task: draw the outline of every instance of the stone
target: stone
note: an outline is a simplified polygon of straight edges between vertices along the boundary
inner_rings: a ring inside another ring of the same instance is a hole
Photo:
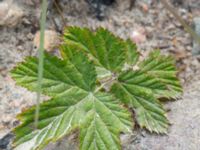
[[[12,2],[12,1],[9,0],[7,1],[0,2],[0,26],[13,27],[17,25],[22,19],[24,15],[24,11],[19,6]]]
[[[44,44],[44,48],[45,50],[51,52],[49,51],[53,51],[55,47],[59,44],[60,40],[59,35],[56,31],[52,30],[45,30],[45,35]],[[34,48],[37,49],[39,48],[40,42],[40,31],[39,31],[37,32],[36,32],[33,43],[34,43]]]
[[[140,27],[137,29],[132,31],[131,36],[130,34],[130,38],[134,43],[139,44],[140,44],[146,41],[146,32],[144,28]]]
[[[0,140],[0,149],[12,150],[11,149],[11,143],[14,137],[14,136],[11,132],[7,134],[1,139]]]

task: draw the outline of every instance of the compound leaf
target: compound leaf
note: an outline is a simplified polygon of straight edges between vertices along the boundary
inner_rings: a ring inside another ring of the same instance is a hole
[[[40,109],[38,127],[38,129],[34,131],[34,118],[35,106],[32,107],[18,115],[18,117],[22,124],[13,130],[16,135],[14,146],[17,149],[43,149],[49,142],[53,142],[59,139],[77,129],[80,129],[80,137],[86,128],[81,127],[90,122],[86,117],[94,111],[93,120],[98,117],[98,122],[96,122],[94,127],[98,129],[99,123],[103,124],[102,128],[107,130],[99,130],[98,133],[103,136],[98,138],[99,142],[104,141],[104,134],[110,136],[109,140],[114,142],[110,143],[105,142],[103,146],[98,144],[97,150],[104,150],[105,146],[109,149],[109,147],[116,147],[121,150],[119,136],[120,132],[130,132],[133,124],[130,112],[120,104],[120,102],[110,94],[99,92],[95,92],[97,87],[95,86],[96,78],[96,74],[94,66],[82,52],[74,51],[67,51],[73,54],[63,60],[45,53],[44,70],[44,77],[42,82],[43,90],[43,94],[50,96],[51,99],[42,103]],[[37,68],[38,64],[37,59],[33,57],[28,57],[26,61],[20,64],[11,71],[12,77],[16,80],[17,84],[27,88],[32,91],[37,91]],[[96,131],[95,133],[91,133],[87,136],[80,138],[80,139],[80,143],[85,143],[86,139],[84,138],[90,138],[96,136]],[[88,146],[84,144],[79,148],[82,150],[88,150]]]
[[[34,131],[34,119],[35,105],[18,115],[21,124],[13,130],[16,135],[14,143],[15,149],[42,149],[50,142],[54,142],[71,133],[75,130],[79,130],[79,146],[80,150],[120,150],[121,148],[119,136],[121,132],[130,132],[134,124],[128,108],[133,108],[135,113],[138,124],[152,132],[161,133],[166,133],[169,123],[164,109],[158,99],[163,97],[166,98],[174,98],[178,97],[182,90],[180,83],[176,76],[176,70],[173,58],[169,56],[163,56],[157,50],[150,53],[148,57],[143,61],[139,61],[140,54],[137,52],[136,45],[129,40],[123,40],[115,36],[106,29],[100,28],[93,32],[86,28],[69,27],[65,30],[64,39],[65,43],[60,48],[62,59],[45,53],[43,78],[42,83],[42,94],[49,96],[50,100],[41,103],[39,116],[38,129]],[[29,57],[22,63],[21,63],[11,71],[11,75],[15,79],[17,84],[22,86],[32,91],[37,91],[38,87],[37,82],[38,74],[37,76],[38,62],[36,57]],[[126,70],[125,64],[130,65]],[[102,88],[106,88],[103,92]]]

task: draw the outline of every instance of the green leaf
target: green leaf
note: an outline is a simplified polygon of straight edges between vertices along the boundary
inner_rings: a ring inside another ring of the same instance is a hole
[[[96,63],[97,64],[106,69],[115,72],[121,70],[125,62],[126,52],[126,48],[127,48],[124,42],[119,38],[113,35],[112,33],[105,29],[101,28],[97,29],[97,31],[93,33],[89,29],[85,28],[72,27],[68,27],[65,31],[64,38],[67,45],[72,45],[77,46],[77,47],[85,52],[90,54],[93,58],[93,59]]]
[[[153,131],[159,133],[166,133],[168,126],[168,121],[166,117],[165,111],[160,103],[157,99],[162,97],[169,98],[175,98],[179,96],[182,90],[180,83],[176,75],[176,70],[174,61],[172,57],[168,56],[164,56],[160,54],[160,51],[154,51],[150,53],[148,58],[138,64],[139,68],[137,71],[129,70],[120,74],[118,78],[118,82],[113,85],[111,91],[112,89],[113,94],[123,102],[134,108],[136,113],[136,118],[140,126],[146,128],[150,131]]]
[[[65,32],[64,37],[64,43],[60,48],[62,59],[45,53],[44,66],[44,71],[42,83],[42,94],[49,96],[49,100],[41,103],[39,116],[38,129],[34,131],[34,119],[35,105],[18,115],[21,124],[13,130],[16,135],[14,146],[18,149],[42,149],[50,142],[54,142],[71,133],[75,130],[79,130],[79,148],[82,150],[121,150],[120,137],[120,132],[130,132],[134,124],[129,109],[133,109],[135,113],[135,117],[139,125],[147,129],[151,132],[162,133],[166,133],[169,125],[169,122],[166,116],[166,112],[158,99],[161,98],[175,98],[179,96],[182,91],[180,83],[176,75],[176,71],[174,59],[169,56],[162,56],[159,51],[151,52],[147,58],[143,61],[139,61],[140,54],[137,52],[135,44],[129,40],[123,40],[115,36],[106,29],[100,28],[93,32],[86,28],[68,27]],[[36,57],[28,57],[25,61],[21,63],[11,71],[11,75],[15,79],[17,84],[22,86],[32,91],[37,91],[37,74],[38,62]],[[128,69],[124,68],[128,64]]]
[[[175,66],[175,62],[172,56],[165,56],[160,54],[160,51],[156,50],[150,53],[148,58],[139,64],[139,66],[141,69],[141,71],[149,76],[154,78],[158,80],[158,81],[166,86],[167,90],[161,90],[156,92],[157,97],[175,98],[179,96],[182,91],[182,88],[180,82],[177,77],[177,71]]]
[[[129,70],[128,71],[122,72],[119,77],[119,81],[129,85],[137,85],[137,87],[145,91],[147,91],[153,93],[155,97],[165,96],[162,94],[166,94],[164,93],[169,92],[169,90],[165,84],[161,82],[160,81],[159,79],[149,75],[149,74],[140,70],[135,71]]]
[[[131,132],[132,122],[130,113],[126,109],[121,106],[118,101],[114,99],[111,95],[103,93],[95,93],[97,94],[87,93],[87,94],[82,91],[74,92],[76,91],[71,91],[60,97],[53,99],[42,104],[41,108],[39,124],[39,129],[35,132],[31,132],[33,126],[34,112],[35,108],[30,109],[19,116],[24,122],[18,127],[14,131],[17,136],[16,138],[15,145],[19,149],[28,143],[26,149],[42,149],[47,144],[51,141],[55,141],[61,138],[75,129],[80,127],[80,150],[87,150],[91,148],[91,144],[88,143],[94,143],[94,140],[102,144],[95,143],[95,149],[100,150],[110,150],[109,147],[115,148],[116,150],[121,149],[120,146],[119,132]],[[92,125],[93,130],[87,130],[87,125],[93,124]],[[97,133],[100,137],[96,137]]]
[[[92,32],[87,28],[72,27],[68,27],[65,29],[64,36],[64,40],[67,44],[74,45],[75,45],[82,50],[83,50],[89,53],[90,51],[94,57],[96,55],[95,50],[95,46],[92,39],[95,37],[93,36],[95,36],[93,32]]]
[[[119,136],[120,132],[120,131],[131,132],[130,127],[134,124],[131,124],[130,114],[124,109],[123,108],[118,106],[118,102],[113,99],[111,95],[101,93],[97,93],[96,95],[92,97],[94,103],[93,104],[93,108],[87,115],[85,121],[84,121],[80,131],[80,149],[83,150],[117,150],[121,149]]]
[[[104,69],[106,68],[96,66],[95,69],[96,67],[97,77],[100,81],[101,80],[111,77],[112,77],[112,72],[109,72],[111,71]]]
[[[61,94],[66,91],[77,87],[87,91],[93,91],[95,87],[96,77],[95,67],[90,63],[84,55],[83,53],[73,52],[75,53],[73,59],[63,61],[54,56],[50,56],[50,55],[46,53],[45,55],[44,64],[44,72],[42,84],[43,90],[43,94],[45,94],[51,96],[58,95],[56,94]],[[38,62],[37,58],[32,57],[28,57],[24,63],[19,64],[16,68],[11,71],[11,76],[15,79],[17,84],[27,88],[28,89],[32,91],[37,91],[37,70]]]
[[[126,42],[127,48],[127,54],[126,61],[128,64],[133,66],[134,64],[135,66],[138,61],[139,57],[139,52],[137,51],[137,47],[135,43],[133,43],[129,38]]]
[[[84,111],[80,108],[77,107],[81,105],[80,103],[88,96],[88,92],[85,91],[77,88],[77,89],[74,88],[69,90],[62,94],[42,103],[41,106],[40,110],[39,117],[38,129],[42,129],[46,127],[54,122],[59,118],[63,121],[66,115],[66,119],[72,117],[75,119],[71,122],[76,128],[80,116],[81,119],[84,114]],[[32,107],[17,116],[22,122],[22,124],[16,128],[15,128],[14,132],[16,133],[16,140],[27,139],[23,137],[25,136],[23,135],[29,135],[34,129],[34,118],[35,106]],[[55,123],[55,125],[52,129],[57,127],[58,123]],[[69,121],[66,125],[70,123]],[[70,116],[67,114],[70,113]],[[58,127],[61,128],[61,126]]]
[[[147,128],[148,130],[152,132],[153,131],[157,133],[165,133],[167,132],[168,124],[169,124],[165,114],[165,112],[162,106],[159,102],[155,97],[153,91],[150,89],[160,89],[164,88],[164,86],[152,78],[143,74],[142,74],[138,71],[128,71],[130,72],[123,73],[119,76],[118,81],[118,82],[113,85],[111,90],[113,94],[123,102],[133,108],[134,108],[136,115],[136,119],[140,126],[143,127]]]
[[[96,75],[94,66],[82,52],[74,51],[67,51],[72,55],[68,55],[67,59],[62,60],[56,57],[45,54],[44,69],[44,77],[42,82],[43,88],[43,94],[50,96],[52,99],[42,103],[40,107],[38,130],[34,131],[34,118],[35,106],[21,113],[18,117],[22,124],[13,130],[16,135],[14,146],[18,149],[24,148],[27,149],[43,149],[49,142],[53,142],[72,132],[73,130],[80,129],[80,143],[85,143],[86,139],[84,138],[90,138],[96,136],[96,132],[92,133],[89,133],[89,137],[81,137],[82,133],[86,133],[89,131],[81,131],[86,129],[81,127],[88,123],[89,125],[88,115],[94,112],[93,119],[98,118],[98,122],[94,124],[98,127],[99,123],[104,125],[104,130],[100,130],[97,132],[101,135],[109,135],[109,139],[112,143],[105,142],[105,137],[98,137],[99,142],[104,142],[104,146],[98,144],[97,150],[104,150],[105,146],[109,149],[109,147],[115,147],[121,150],[119,136],[120,132],[130,132],[133,124],[130,112],[120,104],[118,100],[108,93],[94,92],[98,87],[95,86],[96,79]],[[27,88],[32,91],[36,91],[37,87],[37,59],[29,56],[26,60],[11,71],[13,77],[19,85]],[[86,150],[90,149],[84,144],[79,149]]]
[[[95,150],[100,150],[98,149],[107,150],[116,150],[121,149],[120,146],[118,136],[119,133],[118,132],[116,137],[116,135],[114,129],[109,127],[105,123],[95,112],[91,111],[92,112],[88,114],[84,124],[81,130],[80,137],[81,140],[80,145],[80,149]]]

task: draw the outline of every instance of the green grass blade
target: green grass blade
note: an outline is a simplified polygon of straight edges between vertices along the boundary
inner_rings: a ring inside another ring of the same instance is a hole
[[[42,85],[43,71],[44,52],[44,41],[45,33],[44,35],[45,29],[46,20],[47,8],[47,0],[43,0],[42,5],[42,14],[40,22],[40,40],[39,53],[39,57],[38,74],[38,85],[37,98],[36,103],[35,120],[35,128],[37,128],[39,116],[40,102],[41,93],[42,89]]]

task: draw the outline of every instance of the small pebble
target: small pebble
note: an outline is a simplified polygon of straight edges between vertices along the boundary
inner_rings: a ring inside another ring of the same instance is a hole
[[[130,36],[131,40],[137,44],[138,44],[142,43],[146,41],[146,33],[144,32],[146,32],[144,28],[141,27],[137,29],[132,32]]]
[[[58,46],[58,45],[60,41],[59,34],[56,32],[52,30],[46,30],[45,32],[44,47],[45,50],[50,52],[53,51],[56,46]],[[38,49],[40,44],[40,31],[38,31],[35,35],[33,43],[34,43],[34,48]]]

